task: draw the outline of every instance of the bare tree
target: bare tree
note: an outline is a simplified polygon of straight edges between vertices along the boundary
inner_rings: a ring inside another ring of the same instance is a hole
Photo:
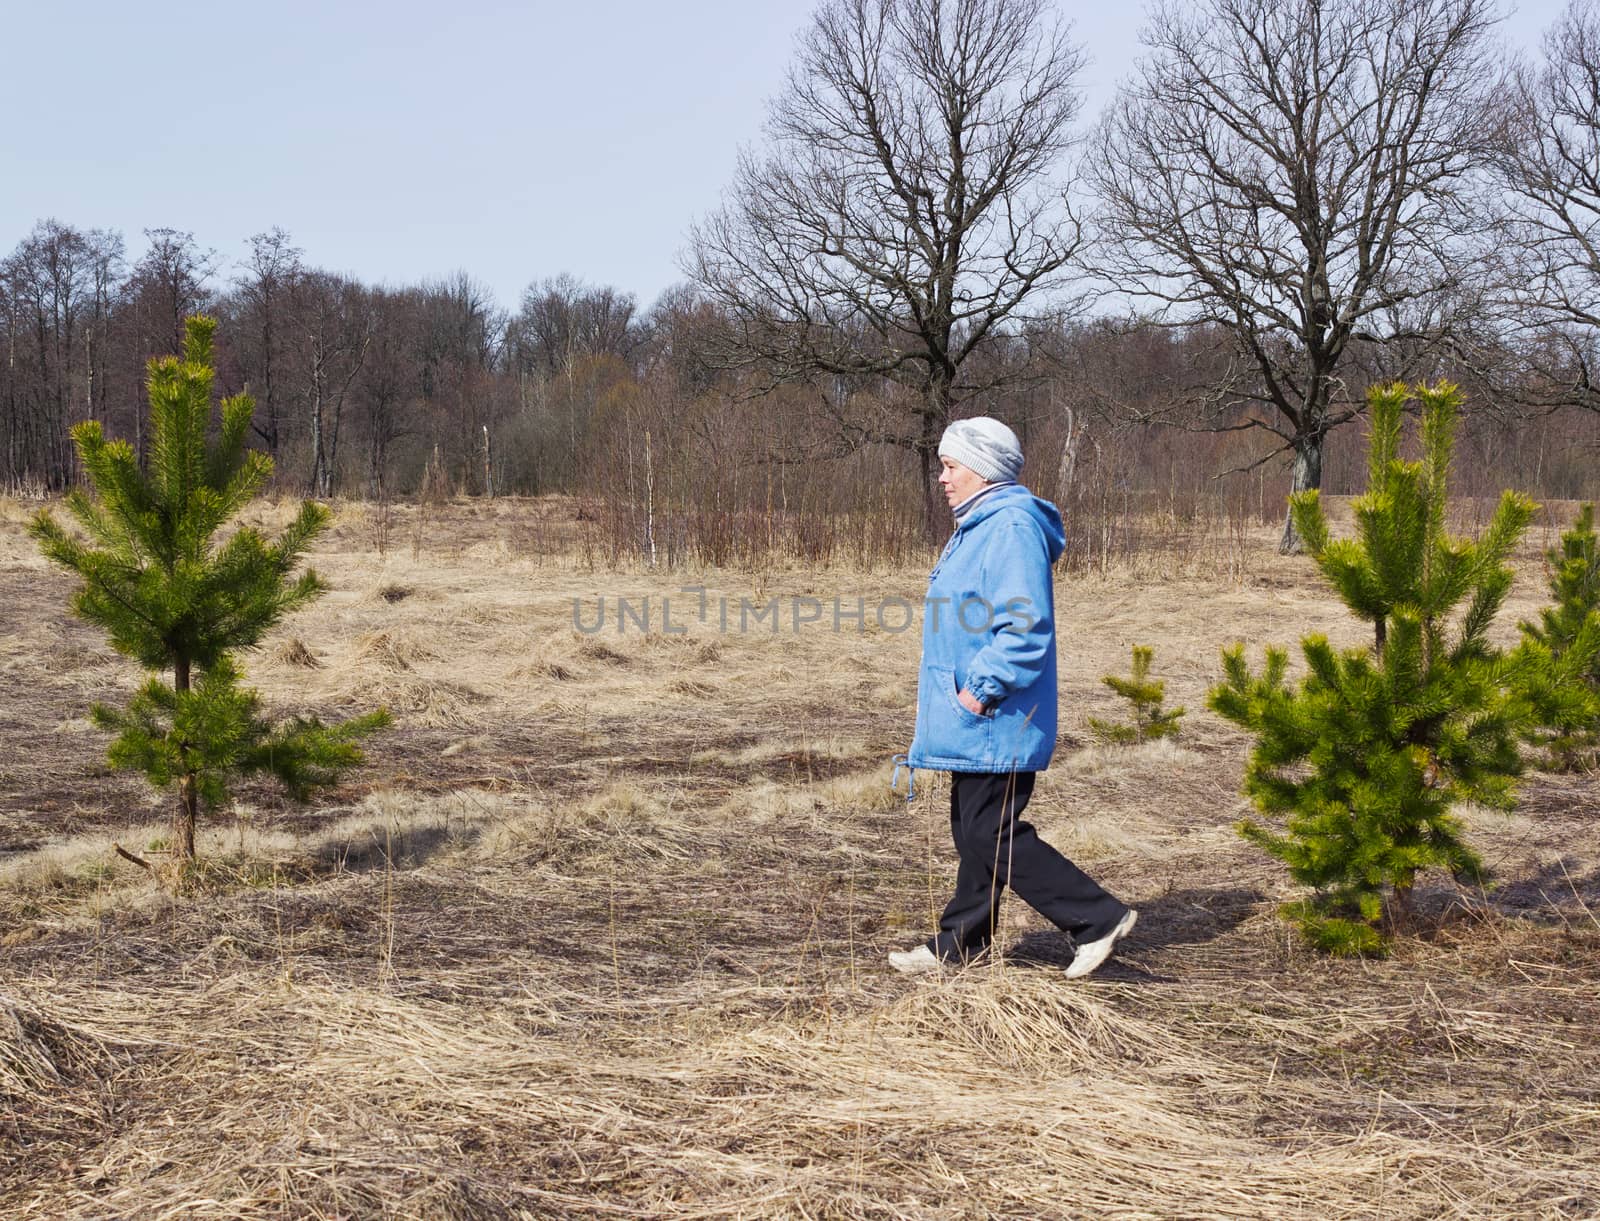
[[[107,230],[90,230],[86,235],[90,268],[90,304],[85,326],[85,402],[88,420],[99,420],[105,415],[108,390],[107,364],[113,311],[120,304],[121,282],[124,271],[124,240],[119,232]]]
[[[406,409],[418,395],[417,330],[417,293],[408,290],[392,291],[379,289],[372,292],[376,323],[372,343],[355,389],[367,435],[367,495],[381,501],[386,497],[391,452],[394,446],[413,431]]]
[[[720,333],[726,329],[726,320],[721,312],[690,284],[680,283],[665,290],[648,311],[640,328],[640,344],[636,357],[642,375],[663,372],[676,387],[690,394],[703,393],[719,383],[727,373],[707,360],[707,354],[726,346]]]
[[[1324,438],[1360,411],[1360,387],[1347,387],[1340,371],[1353,341],[1434,338],[1449,327],[1448,301],[1463,288],[1464,235],[1473,228],[1471,171],[1486,142],[1496,16],[1486,0],[1160,0],[1144,37],[1149,52],[1108,111],[1093,146],[1090,171],[1102,201],[1101,269],[1109,286],[1173,324],[1211,323],[1227,328],[1237,343],[1236,360],[1215,393],[1225,427],[1266,429],[1293,453],[1293,489],[1321,487]],[[1299,541],[1288,521],[1282,549],[1297,550]]]
[[[564,373],[578,356],[607,354],[627,358],[640,341],[635,298],[608,286],[590,287],[567,273],[529,286],[524,295],[521,310],[511,325],[518,367],[552,376]]]
[[[42,220],[0,267],[16,310],[18,324],[9,352],[16,398],[15,432],[20,433],[21,467],[53,488],[65,487],[72,475],[72,450],[67,431],[81,405],[76,354],[84,339],[86,319],[94,298],[101,234],[87,234],[53,219]]]
[[[627,362],[640,347],[645,332],[636,318],[636,299],[609,286],[592,287],[570,275],[564,274],[532,284],[524,294],[520,312],[511,320],[508,337],[510,363],[519,381],[519,397],[525,411],[531,406],[550,416],[559,404],[567,444],[565,454],[556,459],[569,471],[581,461],[580,447],[591,423],[587,404],[577,387],[579,366],[591,358],[613,357]]]
[[[18,382],[18,345],[22,314],[21,302],[16,292],[8,264],[0,261],[0,327],[4,334],[4,363],[0,365],[0,400],[4,405],[5,445],[5,479],[8,486],[19,481],[22,473],[24,447],[22,433],[24,415]]]
[[[185,318],[203,309],[209,299],[208,283],[218,268],[216,251],[198,246],[192,234],[168,228],[145,229],[144,234],[151,245],[132,270],[132,286],[142,319],[144,357],[182,352]]]
[[[443,447],[463,486],[470,485],[476,475],[483,426],[498,429],[497,397],[484,391],[504,352],[508,324],[504,312],[497,307],[489,289],[462,271],[440,280],[422,285],[417,298],[419,385],[433,445]]]
[[[1525,407],[1549,408],[1574,405],[1600,411],[1600,10],[1592,0],[1574,0],[1544,37],[1541,65],[1519,64],[1509,80],[1502,110],[1506,118],[1493,160],[1505,192],[1505,211],[1496,235],[1499,341],[1515,352],[1506,376],[1495,379]],[[1490,355],[1504,349],[1492,342],[1484,346]]]
[[[1074,83],[1083,59],[1045,0],[829,0],[802,39],[785,91],[768,108],[766,152],[742,155],[725,207],[695,228],[684,269],[731,321],[724,359],[752,363],[773,382],[814,377],[885,379],[906,389],[892,414],[851,418],[835,393],[822,400],[836,414],[841,453],[866,441],[905,446],[918,456],[930,530],[942,519],[935,486],[938,438],[961,400],[990,387],[967,376],[969,357],[1062,285],[1081,243],[1079,225],[1067,201],[1064,164],[1080,99]]]
[[[150,247],[135,264],[126,286],[129,307],[124,322],[126,356],[132,361],[140,379],[150,356],[178,354],[182,350],[185,318],[208,307],[211,297],[209,283],[217,268],[216,251],[199,246],[191,233],[167,228],[144,229]],[[146,456],[147,439],[145,412],[135,409],[131,411],[135,448],[142,462]]]
[[[279,455],[284,421],[281,369],[287,344],[286,323],[295,293],[304,274],[302,250],[292,245],[289,234],[279,227],[250,237],[250,251],[235,282],[240,327],[236,328],[233,346],[238,354],[244,376],[260,386],[258,398],[260,418],[251,425],[274,459]]]
[[[332,496],[345,403],[366,359],[377,320],[370,292],[358,283],[323,271],[304,274],[298,315],[304,393],[307,410],[311,452],[310,486],[313,494],[324,498]]]

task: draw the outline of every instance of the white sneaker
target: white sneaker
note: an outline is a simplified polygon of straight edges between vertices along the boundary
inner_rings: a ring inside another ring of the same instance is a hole
[[[1074,979],[1087,976],[1096,970],[1110,957],[1117,942],[1132,931],[1137,921],[1138,912],[1130,908],[1110,933],[1097,939],[1079,945],[1072,961],[1065,969],[1065,977]]]
[[[891,951],[888,956],[889,963],[896,970],[904,974],[921,974],[940,970],[941,962],[926,945],[920,945],[913,949],[906,951]]]

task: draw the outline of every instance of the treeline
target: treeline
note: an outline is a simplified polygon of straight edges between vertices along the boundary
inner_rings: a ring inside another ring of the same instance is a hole
[[[148,232],[149,249],[130,266],[121,234],[49,220],[33,229],[0,264],[0,477],[11,491],[58,492],[76,481],[68,427],[91,418],[145,452],[142,379],[149,356],[177,352],[185,316],[202,310],[219,316],[219,392],[247,390],[256,398],[255,443],[275,458],[280,490],[326,497],[412,497],[423,489],[466,495],[566,492],[582,496],[609,553],[734,562],[778,545],[822,561],[843,547],[886,559],[921,541],[917,471],[893,425],[907,411],[907,391],[881,376],[843,375],[781,381],[707,357],[726,347],[730,321],[687,285],[643,309],[630,294],[561,275],[532,283],[513,313],[466,273],[407,287],[376,287],[312,266],[281,229],[252,237],[232,265],[175,229]],[[1150,545],[1148,518],[1272,521],[1280,512],[1289,475],[1260,431],[1228,429],[1242,409],[1204,388],[1225,383],[1234,347],[1223,330],[1098,321],[1056,324],[998,337],[975,355],[967,376],[992,384],[982,406],[1015,423],[1029,454],[1028,480],[1072,509],[1079,563]],[[1600,416],[1585,410],[1531,413],[1498,409],[1499,388],[1475,383],[1471,369],[1400,367],[1394,347],[1372,344],[1354,359],[1349,376],[1359,384],[1396,373],[1460,376],[1473,403],[1459,451],[1459,488],[1486,495],[1508,482],[1552,498],[1590,495]],[[1329,438],[1326,489],[1351,491],[1360,464],[1344,452],[1361,441],[1340,431]]]
[[[530,288],[519,312],[510,314],[467,274],[399,288],[373,286],[311,266],[282,229],[254,236],[233,264],[175,229],[149,230],[147,253],[129,266],[121,233],[43,220],[0,263],[0,429],[0,476],[9,487],[58,491],[76,480],[67,429],[79,419],[96,419],[144,452],[142,383],[148,358],[178,351],[185,317],[203,311],[219,317],[219,391],[249,391],[256,399],[255,441],[275,458],[279,485],[318,496],[412,494],[434,460],[450,488],[471,494],[492,490],[533,492],[577,486],[596,425],[620,390],[652,375],[684,317],[669,301],[647,320],[630,296],[559,277]]]

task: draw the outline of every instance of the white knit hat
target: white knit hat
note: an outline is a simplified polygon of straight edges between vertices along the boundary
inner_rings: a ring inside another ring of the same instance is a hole
[[[988,417],[978,417],[956,421],[945,430],[938,448],[938,457],[948,457],[966,466],[989,482],[1013,482],[1019,477],[1024,461],[1020,444],[1014,432],[1001,421]]]

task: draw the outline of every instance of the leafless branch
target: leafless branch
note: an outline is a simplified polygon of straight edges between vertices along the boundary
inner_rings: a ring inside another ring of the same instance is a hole
[[[695,228],[685,270],[732,322],[718,356],[724,364],[758,366],[777,381],[826,376],[877,378],[912,390],[906,427],[888,433],[920,451],[929,489],[937,439],[956,404],[982,388],[963,378],[971,358],[1001,334],[1035,317],[1064,285],[1082,246],[1082,225],[1067,201],[1064,162],[1080,100],[1075,83],[1083,58],[1043,0],[832,0],[818,12],[766,124],[768,148],[742,157],[725,207]]]
[[[1099,276],[1133,303],[1147,303],[1160,319],[1225,328],[1250,370],[1248,395],[1284,421],[1295,452],[1295,488],[1320,485],[1322,441],[1339,418],[1340,368],[1358,334],[1385,341],[1438,333],[1438,299],[1462,291],[1461,265],[1480,220],[1472,205],[1474,159],[1487,142],[1492,12],[1485,0],[1160,0],[1145,38],[1150,52],[1107,114],[1091,146],[1091,176],[1102,201],[1096,245]]]

